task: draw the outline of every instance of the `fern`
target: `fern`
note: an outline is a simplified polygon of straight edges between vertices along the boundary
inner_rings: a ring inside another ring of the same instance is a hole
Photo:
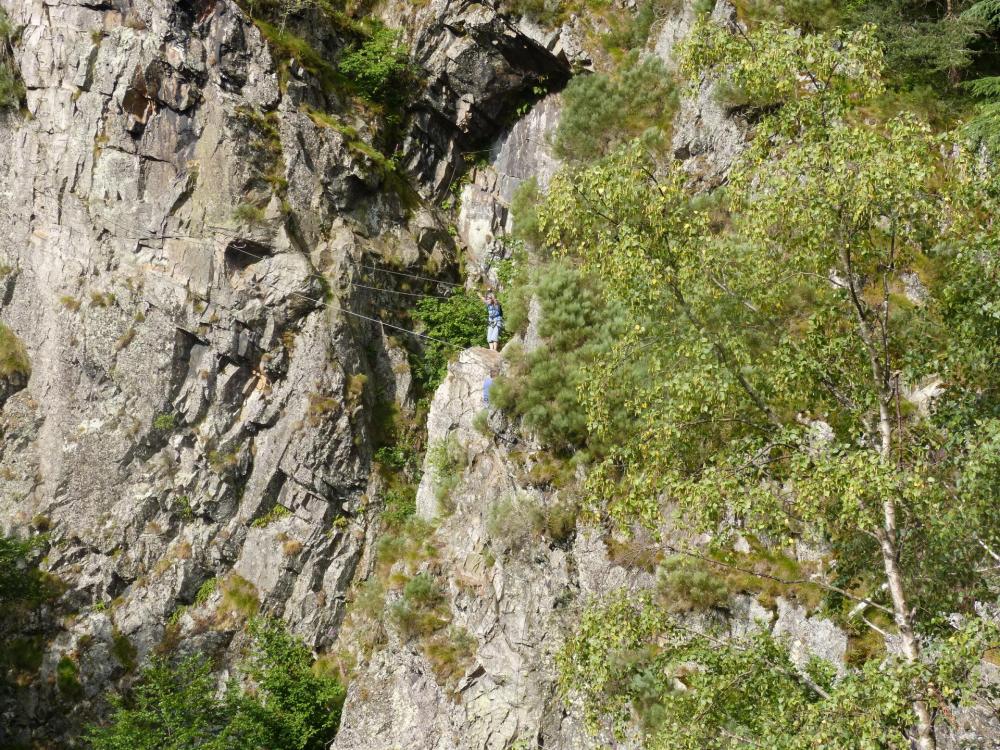
[[[981,100],[973,116],[965,127],[966,134],[974,143],[983,145],[993,154],[1000,154],[1000,76],[991,76],[964,82],[963,87],[973,96]],[[1000,0],[996,0],[999,5]]]
[[[979,0],[962,13],[962,18],[968,20],[980,23],[988,27],[995,27],[1000,25],[1000,0]]]
[[[963,85],[974,97],[981,99],[995,99],[1000,100],[1000,76],[993,76],[991,77],[985,77],[965,82]]]

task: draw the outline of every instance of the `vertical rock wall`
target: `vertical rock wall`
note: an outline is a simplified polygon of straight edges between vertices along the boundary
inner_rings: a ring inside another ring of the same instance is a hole
[[[277,616],[320,651],[333,644],[343,613],[343,599],[374,539],[379,483],[371,474],[371,413],[379,400],[409,401],[406,354],[364,316],[391,320],[406,310],[384,275],[374,290],[352,285],[367,264],[453,273],[457,248],[435,206],[394,188],[370,153],[376,127],[343,96],[326,92],[297,61],[277,60],[260,33],[232,0],[0,0],[20,32],[15,54],[27,91],[26,113],[5,113],[0,131],[0,277],[0,319],[25,344],[31,377],[6,383],[0,408],[0,527],[4,532],[49,529],[44,567],[65,584],[65,594],[30,625],[46,644],[44,658],[23,703],[0,706],[0,744],[64,739],[99,708],[105,689],[130,681],[132,665],[119,658],[125,638],[140,662],[159,650],[234,655],[242,620],[255,609]],[[539,544],[488,565],[482,555],[489,505],[506,492],[536,490],[512,479],[511,445],[483,440],[475,444],[456,514],[440,527],[456,621],[476,639],[476,660],[455,691],[441,687],[413,648],[401,643],[375,658],[351,694],[338,747],[504,747],[517,739],[565,748],[590,744],[554,693],[552,655],[582,593],[637,581],[611,565],[597,537],[581,533],[571,549]],[[558,166],[546,144],[558,118],[559,96],[548,96],[517,124],[516,112],[541,87],[556,90],[588,59],[571,24],[549,33],[486,4],[433,0],[426,4],[388,2],[377,12],[406,31],[425,83],[405,123],[399,156],[419,195],[440,199],[482,153],[490,156],[465,187],[458,225],[474,268],[485,271],[500,252],[514,189],[530,176],[544,185]],[[471,438],[481,371],[489,354],[466,354],[447,408],[463,407],[452,430]],[[54,682],[59,662],[77,665],[82,697],[62,693]],[[334,29],[321,40],[328,57],[340,48]]]
[[[0,319],[22,341],[31,364],[31,378],[5,382],[0,421],[0,530],[49,529],[45,566],[67,590],[29,626],[45,643],[44,659],[21,704],[0,706],[0,744],[67,737],[99,707],[106,688],[130,681],[132,666],[117,657],[125,641],[141,663],[160,649],[229,656],[243,618],[256,609],[278,617],[317,650],[332,644],[357,564],[373,540],[379,488],[370,471],[370,419],[377,401],[410,399],[406,354],[364,316],[393,320],[407,311],[389,276],[376,274],[378,290],[352,286],[373,264],[453,273],[457,249],[436,209],[384,180],[384,166],[370,157],[374,127],[347,97],[327,92],[296,61],[277,60],[259,31],[231,0],[0,0],[20,34],[14,53],[27,90],[26,113],[5,113],[0,131],[0,266]],[[494,139],[528,90],[540,82],[565,80],[570,67],[564,44],[524,32],[493,8],[437,0],[404,21],[426,83],[409,118],[402,153],[418,192],[436,196],[465,168],[462,151]],[[77,667],[82,695],[63,694],[54,682],[61,661]],[[317,42],[331,59],[340,44],[333,29]]]

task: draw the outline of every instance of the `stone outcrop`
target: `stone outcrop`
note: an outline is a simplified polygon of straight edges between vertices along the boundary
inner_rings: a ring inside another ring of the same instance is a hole
[[[578,622],[581,610],[590,601],[622,588],[635,591],[656,587],[654,575],[612,559],[600,529],[581,525],[569,536],[556,540],[539,533],[526,518],[528,512],[552,513],[564,502],[559,491],[533,483],[530,468],[543,455],[494,408],[483,421],[482,381],[498,361],[498,355],[484,348],[462,352],[436,393],[428,418],[428,442],[453,441],[464,451],[465,467],[444,508],[434,495],[437,468],[428,460],[418,494],[418,514],[436,521],[433,541],[441,557],[424,567],[440,576],[449,595],[451,623],[475,638],[474,657],[453,690],[440,684],[418,644],[395,636],[363,666],[350,687],[342,727],[332,750],[359,750],[372,747],[438,750],[526,748],[569,748],[638,747],[638,742],[615,743],[609,736],[591,736],[584,732],[581,713],[558,694],[554,655]],[[811,615],[800,605],[778,597],[773,610],[766,609],[750,596],[740,595],[731,603],[727,617],[718,612],[691,616],[691,627],[714,625],[737,635],[762,627],[789,641],[795,661],[803,665],[813,656],[823,657],[843,669],[848,637],[827,619]],[[498,523],[496,510],[510,503],[522,503],[524,511]],[[680,530],[664,528],[668,536]]]
[[[736,160],[744,150],[748,139],[749,126],[742,116],[728,108],[718,97],[718,83],[708,79],[698,82],[696,90],[683,92],[678,113],[675,119],[672,143],[675,157],[680,160],[698,189],[712,189],[722,184]],[[669,65],[674,65],[676,47],[688,33],[695,20],[696,9],[692,3],[686,3],[664,22],[654,42],[654,52]],[[713,22],[723,24],[738,24],[736,6],[729,0],[718,0],[711,14]]]
[[[426,92],[416,106],[403,147],[404,163],[430,196],[443,197],[482,151],[491,147],[496,136],[515,120],[517,108],[537,98],[536,89],[559,91],[569,78],[572,68],[587,61],[571,26],[549,33],[528,22],[509,16],[497,2],[473,3],[466,0],[432,0],[428,3],[388,2],[379,12],[390,25],[410,30],[409,39],[416,61],[426,73]]]
[[[446,269],[456,256],[453,242],[433,209],[405,207],[363,145],[367,129],[293,62],[283,74],[261,34],[233,2],[3,0],[2,5],[21,32],[16,57],[26,88],[26,114],[6,113],[0,137],[4,200],[0,202],[0,263],[6,266],[0,316],[25,344],[33,367],[29,381],[5,389],[0,424],[0,528],[9,533],[34,525],[50,529],[45,567],[68,587],[63,599],[34,627],[49,643],[29,704],[2,708],[0,744],[57,737],[91,712],[109,685],[128,678],[129,667],[108,655],[125,638],[140,662],[165,645],[223,655],[244,611],[221,615],[233,586],[242,587],[244,603],[284,619],[291,630],[319,649],[332,641],[355,565],[371,539],[364,509],[371,494],[369,419],[377,400],[410,398],[406,353],[361,316],[392,316],[400,301],[380,275],[385,294],[351,286],[362,265],[430,263]],[[67,700],[52,684],[58,663],[77,664],[83,700]],[[327,109],[328,120],[310,116],[310,106]]]
[[[562,164],[552,152],[551,139],[558,125],[562,97],[553,93],[537,104],[508,131],[504,133],[487,153],[488,161],[473,168],[459,195],[459,211],[456,225],[459,238],[473,271],[488,278],[497,261],[508,256],[509,251],[502,239],[512,230],[511,204],[519,187],[527,181],[534,179],[540,191],[544,191]]]

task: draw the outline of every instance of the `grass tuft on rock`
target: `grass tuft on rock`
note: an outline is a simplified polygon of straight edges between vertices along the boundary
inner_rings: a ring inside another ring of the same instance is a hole
[[[31,369],[27,353],[20,339],[5,325],[0,322],[0,377],[8,378],[17,376],[25,378],[30,375]]]

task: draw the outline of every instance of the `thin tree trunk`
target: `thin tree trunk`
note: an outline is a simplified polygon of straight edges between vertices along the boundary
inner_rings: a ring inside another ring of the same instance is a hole
[[[841,254],[851,299],[856,314],[859,334],[869,356],[874,385],[879,398],[879,453],[883,461],[891,462],[893,431],[891,408],[895,394],[889,375],[889,362],[880,361],[879,351],[888,353],[888,286],[886,292],[884,313],[886,317],[877,331],[872,325],[856,285],[852,259],[849,250],[845,249]],[[895,500],[890,497],[883,500],[883,526],[875,533],[878,539],[895,620],[901,641],[904,658],[910,663],[917,663],[921,657],[921,650],[913,626],[913,614],[907,602],[899,560],[898,537]],[[918,750],[936,750],[936,741],[933,723],[927,702],[916,698],[911,704],[917,718],[916,741]],[[876,343],[877,335],[882,338]]]
[[[887,497],[883,502],[883,528],[877,532],[887,582],[904,657],[910,664],[920,661],[921,650],[913,626],[913,614],[907,602],[899,562],[898,539],[895,500]],[[921,750],[936,750],[936,741],[933,723],[927,703],[919,699],[913,701],[912,706],[917,718],[917,747]],[[880,454],[885,462],[891,460],[892,434],[891,413],[889,407],[891,394],[884,394],[880,401],[880,414],[879,429],[881,436]]]
[[[920,646],[914,631],[912,613],[909,608],[905,594],[899,564],[896,537],[895,502],[891,498],[883,502],[884,527],[878,534],[885,572],[894,612],[894,617],[900,638],[903,654],[908,662],[914,663],[920,660]],[[921,750],[936,750],[936,741],[933,723],[927,703],[919,699],[913,701],[913,710],[917,717],[917,747]]]
[[[961,81],[961,72],[957,67],[953,66],[948,69],[948,78],[949,84],[953,87],[958,87]],[[946,0],[946,19],[952,20],[955,16],[954,11],[953,0]]]

